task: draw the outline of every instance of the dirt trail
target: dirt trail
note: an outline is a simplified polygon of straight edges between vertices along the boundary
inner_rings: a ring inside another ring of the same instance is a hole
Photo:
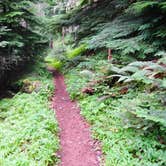
[[[61,149],[59,153],[60,154],[61,162],[60,166],[99,166],[99,159],[101,154],[100,150],[95,150],[95,144],[93,140],[91,139],[89,126],[81,116],[79,107],[78,107],[76,102],[71,101],[68,94],[66,90],[66,86],[64,82],[64,76],[56,72],[54,75],[55,77],[55,84],[56,88],[55,95],[53,98],[53,106],[56,111],[56,114],[60,129],[60,133]]]

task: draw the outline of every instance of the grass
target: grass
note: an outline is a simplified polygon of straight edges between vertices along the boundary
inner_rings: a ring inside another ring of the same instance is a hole
[[[69,71],[66,76],[66,81],[70,95],[74,99],[78,99],[81,109],[81,114],[88,120],[91,125],[92,132],[94,138],[100,140],[102,144],[102,150],[105,156],[105,166],[110,166],[164,166],[166,162],[166,152],[165,150],[166,146],[162,143],[161,138],[165,140],[164,132],[159,130],[157,127],[155,129],[154,123],[134,116],[128,112],[124,111],[126,110],[125,106],[128,101],[128,106],[130,106],[131,99],[136,99],[143,95],[150,100],[145,93],[138,89],[135,91],[132,89],[128,94],[121,96],[118,93],[118,88],[114,87],[110,89],[107,85],[103,84],[94,86],[95,92],[93,95],[82,94],[80,89],[84,88],[91,79],[88,80],[86,77],[81,77],[83,76],[79,73],[86,68],[84,67],[86,62],[82,62],[75,68]],[[104,70],[102,63],[106,64],[107,62],[101,58],[90,57],[88,64],[91,65],[85,67],[91,69],[95,75],[101,75]],[[112,93],[118,95],[104,100],[100,100],[102,95],[103,96],[108,93]],[[158,105],[154,103],[154,99],[151,107],[158,108]],[[96,66],[92,70],[91,66]],[[161,129],[165,131],[165,126]],[[142,112],[145,108],[143,106]]]
[[[47,72],[42,69],[41,65],[38,65],[33,73],[25,77],[27,79],[30,81],[39,81],[41,85],[39,92],[26,93],[20,92],[10,99],[7,98],[0,101],[0,166],[38,166],[57,165],[58,159],[55,153],[59,150],[58,132],[58,128],[57,124],[53,110],[49,109],[49,104],[48,99],[52,93],[54,88],[51,78]]]

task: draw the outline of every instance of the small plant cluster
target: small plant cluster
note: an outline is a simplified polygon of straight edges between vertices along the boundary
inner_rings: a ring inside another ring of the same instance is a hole
[[[145,62],[140,61],[136,61],[129,64],[121,68],[115,67],[117,66],[110,65],[109,72],[107,72],[112,74],[111,77],[115,77],[118,78],[118,83],[124,83],[137,82],[141,82],[145,84],[150,84],[156,87],[157,88],[166,88],[165,82],[166,72],[166,59],[165,57],[161,58],[162,59],[151,61],[143,61]]]
[[[57,159],[55,152],[59,150],[58,130],[57,121],[56,123],[53,111],[49,108],[48,99],[52,94],[54,88],[52,82],[48,73],[44,71],[42,66],[39,64],[35,66],[34,72],[30,74],[21,80],[16,83],[21,87],[24,88],[25,84],[29,86],[32,85],[28,83],[34,83],[34,81],[40,82],[40,88],[36,92],[34,89],[30,92],[20,92],[10,99],[7,98],[0,101],[0,157],[0,166],[12,165],[17,166],[24,165],[22,166],[55,165],[58,161],[58,157]]]

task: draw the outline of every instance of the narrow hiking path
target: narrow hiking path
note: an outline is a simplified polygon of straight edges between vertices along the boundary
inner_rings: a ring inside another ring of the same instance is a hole
[[[55,84],[56,88],[55,95],[53,98],[53,106],[56,111],[56,115],[59,125],[60,129],[60,133],[61,149],[59,153],[61,160],[61,166],[98,166],[100,165],[99,160],[101,153],[99,150],[95,150],[95,142],[91,139],[89,126],[81,116],[80,114],[80,110],[76,102],[71,101],[68,94],[66,90],[66,86],[64,82],[64,78],[61,74],[56,72],[54,75],[55,79]]]

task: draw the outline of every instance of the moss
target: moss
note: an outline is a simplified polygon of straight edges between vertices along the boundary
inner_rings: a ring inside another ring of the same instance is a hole
[[[83,44],[78,47],[66,53],[68,58],[71,59],[75,58],[75,57],[80,55],[86,51],[87,49],[87,48],[86,44]]]
[[[45,60],[46,64],[51,67],[53,67],[53,68],[58,70],[62,68],[63,64],[63,62],[59,60],[55,59],[57,58],[46,57]]]

